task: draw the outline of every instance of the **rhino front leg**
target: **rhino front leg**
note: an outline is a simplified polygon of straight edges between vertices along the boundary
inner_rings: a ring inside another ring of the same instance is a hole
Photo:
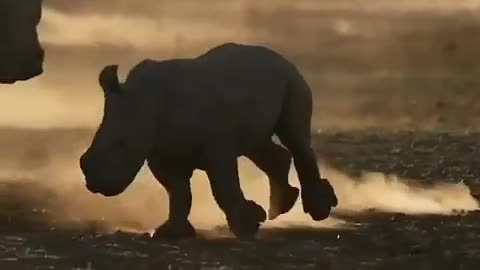
[[[260,224],[266,220],[266,214],[263,208],[251,200],[246,200],[240,185],[238,170],[237,157],[231,147],[217,144],[206,152],[207,167],[206,170],[210,183],[213,195],[217,203],[225,214],[230,230],[237,238],[253,238],[258,231]]]
[[[193,169],[180,166],[177,164],[166,163],[154,158],[148,159],[148,165],[154,176],[165,188],[169,196],[169,216],[167,221],[156,229],[154,236],[158,238],[170,240],[177,240],[195,237],[196,235],[195,229],[188,219],[192,204],[192,196],[190,183],[190,179],[193,173]]]

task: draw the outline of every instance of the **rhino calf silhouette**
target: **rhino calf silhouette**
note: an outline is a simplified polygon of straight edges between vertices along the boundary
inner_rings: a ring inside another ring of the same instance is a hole
[[[116,65],[105,66],[99,75],[99,83],[103,90],[105,99],[103,119],[90,146],[80,158],[80,165],[89,191],[107,196],[114,196],[123,192],[130,184],[146,161],[155,178],[164,186],[169,195],[169,219],[157,229],[155,235],[164,238],[181,238],[195,236],[195,230],[188,219],[192,202],[190,179],[195,169],[204,170],[207,174],[215,200],[224,213],[230,229],[238,237],[253,237],[266,219],[266,214],[261,206],[245,198],[239,183],[237,160],[238,156],[246,156],[268,175],[271,189],[269,214],[271,219],[290,210],[296,201],[299,191],[288,183],[291,155],[300,181],[303,209],[315,220],[322,220],[328,217],[332,207],[337,206],[337,198],[329,181],[321,178],[314,153],[310,146],[311,138],[312,94],[307,84],[294,65],[275,52],[265,47],[227,43],[214,48],[202,55],[191,59],[177,59],[162,61],[144,60],[132,68],[123,84],[118,81]],[[272,141],[274,133],[288,150]]]

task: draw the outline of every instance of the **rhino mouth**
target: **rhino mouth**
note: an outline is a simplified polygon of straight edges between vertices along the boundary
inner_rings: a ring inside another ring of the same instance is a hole
[[[13,84],[20,81],[26,81],[36,77],[42,74],[43,73],[43,69],[41,66],[33,71],[25,73],[22,73],[18,75],[5,76],[1,77],[0,75],[0,83],[5,84]]]
[[[0,72],[0,83],[5,84],[13,84],[20,81],[26,81],[34,78],[44,73],[43,64],[45,54],[43,48],[37,52],[37,53],[35,62],[29,63],[31,62],[26,62],[16,71],[4,72]]]
[[[90,181],[85,181],[87,182],[86,187],[91,193],[98,194],[102,195],[106,197],[111,197],[116,196],[120,194],[125,190],[128,185],[120,185],[113,187],[102,187],[90,184],[91,182],[92,184],[92,180],[88,180]]]
[[[13,84],[17,82],[30,80],[42,74],[44,72],[42,71],[36,71],[38,72],[28,74],[28,75],[17,76],[7,77],[0,77],[0,83],[5,84]]]
[[[18,81],[17,79],[5,78],[0,78],[0,83],[5,84],[13,84]]]

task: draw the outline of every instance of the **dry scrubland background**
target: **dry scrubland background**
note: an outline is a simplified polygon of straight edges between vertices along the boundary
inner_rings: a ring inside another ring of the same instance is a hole
[[[79,1],[46,0],[40,34],[47,53],[44,75],[31,81],[10,86],[0,86],[0,149],[0,176],[5,208],[25,205],[29,212],[34,204],[38,211],[48,207],[58,219],[106,220],[137,228],[151,227],[165,217],[165,196],[156,196],[162,191],[147,173],[123,196],[109,200],[93,196],[83,189],[77,159],[88,143],[101,116],[103,101],[97,82],[98,71],[106,64],[117,63],[121,64],[122,78],[131,66],[146,57],[160,59],[195,56],[218,44],[231,41],[266,45],[279,51],[299,66],[312,87],[315,99],[314,128],[324,130],[380,129],[387,130],[407,129],[458,132],[479,130],[480,126],[479,77],[480,1],[382,1],[378,0],[356,1],[286,1],[222,1],[218,0],[188,1],[129,0],[106,1],[89,0]],[[429,209],[417,211],[440,212],[456,207],[476,208],[476,203],[471,200],[463,187],[455,187],[451,193],[440,187],[441,195],[434,190],[417,193],[399,184],[383,184],[384,176],[374,175],[370,188],[359,189],[358,197],[352,197],[353,180],[337,171],[330,170],[326,173],[337,182],[344,208],[387,207],[381,200],[367,204],[356,201],[361,196],[368,197],[376,186],[389,198],[399,198],[397,206],[406,211],[416,211],[415,206],[409,207],[404,201],[422,202]],[[265,202],[267,195],[264,176],[253,170],[244,170],[244,184],[250,187],[250,194]],[[201,224],[204,206],[197,203],[195,215]],[[304,218],[299,212],[290,216],[291,220],[300,221]],[[15,199],[6,195],[15,193]],[[199,188],[205,187],[203,179]]]
[[[479,109],[476,98],[479,81],[478,49],[480,41],[480,19],[478,15],[480,0],[436,1],[432,0],[414,1],[344,1],[285,1],[177,1],[127,0],[105,1],[84,0],[80,1],[46,0],[44,18],[39,30],[48,54],[44,76],[28,83],[2,87],[0,102],[3,109],[0,124],[31,127],[60,126],[93,126],[97,124],[102,102],[96,83],[96,75],[102,66],[109,63],[120,63],[123,72],[146,56],[159,59],[195,56],[222,42],[233,41],[267,45],[281,52],[300,67],[310,83],[315,94],[316,115],[314,120],[316,128],[361,128],[368,127],[407,128],[478,129]]]

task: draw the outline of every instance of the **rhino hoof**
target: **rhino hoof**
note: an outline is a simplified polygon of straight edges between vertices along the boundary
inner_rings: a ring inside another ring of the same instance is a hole
[[[268,212],[269,220],[273,220],[282,214],[286,213],[292,209],[299,196],[299,189],[295,187],[290,186],[282,193],[277,195],[273,194],[270,199],[270,207]]]
[[[260,225],[267,219],[266,213],[262,207],[254,202],[249,200],[244,204],[240,207],[239,211],[235,211],[227,220],[231,231],[237,238],[244,239],[250,239],[254,238],[259,229]]]
[[[179,222],[167,221],[157,228],[153,236],[155,238],[165,240],[182,240],[196,237],[196,230],[189,221],[183,222]]]
[[[304,212],[310,214],[313,220],[320,221],[328,218],[331,212],[331,208],[337,206],[338,201],[335,193],[333,188],[330,183],[326,179],[322,179],[316,186],[306,189],[302,189],[302,201]]]

